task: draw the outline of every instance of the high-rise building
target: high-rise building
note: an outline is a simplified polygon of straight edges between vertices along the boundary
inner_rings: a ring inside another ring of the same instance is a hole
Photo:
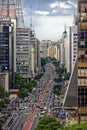
[[[55,42],[52,41],[48,48],[48,57],[54,58],[58,60],[58,48],[57,44],[59,43]]]
[[[30,29],[28,28],[17,28],[16,39],[17,37],[16,41],[17,39],[16,46],[16,63],[17,69],[15,70],[27,78],[29,78],[30,74]]]
[[[52,41],[50,40],[42,40],[40,46],[41,57],[45,58],[48,57],[48,48]]]
[[[29,64],[31,64],[30,66],[31,70],[30,68],[31,72],[31,75],[34,76],[35,76],[35,73],[38,73],[40,70],[40,41],[36,38],[34,30],[31,30],[30,33],[30,45],[31,51],[30,49],[30,54],[31,60],[30,58],[31,63]],[[32,67],[32,63],[34,63],[34,64]]]
[[[62,35],[62,39],[61,40],[59,40],[59,54],[60,56],[59,56],[59,59],[60,59],[60,65],[65,65],[66,66],[65,60],[68,60],[68,57],[66,58],[66,56],[69,56],[67,54],[65,54],[65,48],[68,47],[68,44],[67,44],[67,31],[66,31],[66,26],[65,26],[65,29]],[[67,53],[70,51],[67,51]],[[68,65],[68,62],[67,62]],[[69,69],[67,68],[67,69]],[[69,50],[69,49],[68,49]]]
[[[72,27],[71,25],[71,56],[70,54],[71,58],[70,56],[71,60],[71,65],[70,63],[71,67],[70,66],[71,69],[71,73],[73,70],[73,68],[75,64],[77,56],[77,46],[78,40],[77,29],[77,25],[73,25]]]
[[[59,44],[59,59],[60,65],[61,65],[65,64],[64,55],[64,47],[63,40],[61,38],[58,42]]]
[[[16,48],[16,19],[4,18],[0,18],[0,72],[3,73],[9,73],[10,77],[10,89],[14,89],[15,85],[14,84],[14,73],[16,70],[16,52],[15,54]]]
[[[86,123],[87,123],[87,0],[78,0],[78,110],[79,122]]]

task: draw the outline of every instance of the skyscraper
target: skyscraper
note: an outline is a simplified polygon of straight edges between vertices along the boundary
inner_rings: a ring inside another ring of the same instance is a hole
[[[10,89],[14,89],[14,73],[16,70],[16,53],[15,55],[16,47],[16,19],[4,18],[0,18],[0,72],[3,73],[9,73],[10,75]]]
[[[86,123],[87,123],[87,0],[78,0],[78,110],[79,122]]]

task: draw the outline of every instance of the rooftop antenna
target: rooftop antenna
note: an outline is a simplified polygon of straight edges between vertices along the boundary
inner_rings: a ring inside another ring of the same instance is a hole
[[[66,23],[65,25],[65,32],[66,30]]]
[[[17,26],[20,27],[25,27],[24,22],[24,20],[22,8],[22,0],[16,0],[16,8],[17,20]]]
[[[30,7],[30,28],[32,31],[32,7]]]

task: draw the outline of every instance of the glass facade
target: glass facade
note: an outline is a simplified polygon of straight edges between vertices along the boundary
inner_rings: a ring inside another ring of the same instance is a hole
[[[83,123],[87,123],[87,0],[78,0],[78,112],[79,122]]]
[[[0,32],[0,71],[3,72],[9,70],[9,26],[3,26],[2,28],[2,32]]]

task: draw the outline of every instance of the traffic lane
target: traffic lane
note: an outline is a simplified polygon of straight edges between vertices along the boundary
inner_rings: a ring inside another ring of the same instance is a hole
[[[33,114],[31,118],[31,115],[30,115],[28,120],[25,125],[23,130],[30,130],[32,125],[35,118],[35,116],[37,112],[38,108],[37,110],[37,104],[39,106],[41,101],[44,97],[46,93],[48,87],[51,80],[52,79],[49,79],[47,85],[46,85],[44,90],[43,90],[41,95],[39,97],[37,103],[36,103],[33,111],[34,115]]]

